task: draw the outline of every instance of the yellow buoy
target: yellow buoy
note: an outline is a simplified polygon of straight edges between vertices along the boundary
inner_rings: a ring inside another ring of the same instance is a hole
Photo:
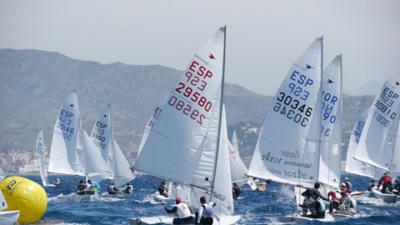
[[[7,178],[0,182],[0,188],[7,202],[8,206],[7,210],[20,210],[20,216],[18,220],[19,224],[26,224],[35,223],[39,221],[43,216],[46,211],[47,207],[47,195],[44,189],[40,185],[33,181],[29,179],[17,176],[12,176]]]

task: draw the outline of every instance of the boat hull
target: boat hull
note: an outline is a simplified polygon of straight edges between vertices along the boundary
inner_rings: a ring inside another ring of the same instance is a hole
[[[20,210],[16,210],[14,211],[1,211],[0,214],[0,225],[8,225],[17,224],[17,221],[19,217],[20,212],[18,211]]]
[[[312,221],[325,222],[336,222],[348,219],[353,218],[353,215],[342,214],[338,213],[331,214],[327,211],[325,214],[325,218],[314,218],[306,216],[303,216],[299,214],[290,215],[283,217],[279,219],[280,222],[289,223],[307,223]]]
[[[382,193],[381,191],[374,189],[372,189],[371,194],[375,197],[381,199],[386,203],[394,203],[400,200],[400,196],[392,193]]]
[[[79,195],[94,195],[98,194],[98,191],[90,190],[86,190],[77,192],[75,192]]]
[[[146,217],[132,218],[128,219],[129,224],[132,225],[141,225],[168,224],[173,224],[173,221],[174,217],[170,216],[154,216],[150,217]],[[213,225],[231,225],[235,224],[239,221],[241,217],[237,215],[223,215],[218,218],[220,219],[214,218],[214,222]]]

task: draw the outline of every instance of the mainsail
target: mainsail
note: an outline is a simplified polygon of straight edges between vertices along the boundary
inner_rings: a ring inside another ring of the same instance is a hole
[[[317,151],[319,143],[315,144],[315,140],[308,140],[308,137],[313,117],[320,117],[315,112],[320,88],[322,69],[322,53],[323,39],[318,37],[293,64],[284,80],[272,101],[272,106],[267,115],[264,124],[262,132],[258,140],[248,173],[250,176],[272,180],[278,182],[296,185],[296,184],[309,185],[317,179],[318,174],[319,152]]]
[[[40,130],[37,137],[36,142],[36,152],[39,159],[40,172],[40,176],[42,181],[43,186],[48,186],[49,184],[48,176],[47,171],[47,162],[45,146],[43,138],[43,132],[44,131]]]
[[[216,105],[221,85],[222,69],[224,49],[224,39],[225,31],[221,28],[211,40],[206,43],[193,57],[178,83],[171,92],[165,103],[161,108],[158,118],[149,133],[134,166],[135,169],[158,177],[174,181],[183,184],[193,185],[200,187],[211,188],[214,177],[215,151],[215,146],[210,146],[208,138],[209,128],[211,117],[218,105]]]
[[[48,171],[50,172],[73,175],[84,175],[84,168],[81,162],[81,157],[78,148],[81,132],[81,122],[79,110],[77,93],[73,92],[64,102],[61,107],[58,114],[53,133],[52,142],[50,150],[49,166]]]
[[[384,170],[389,170],[398,171],[398,155],[400,155],[398,148],[399,143],[398,138],[399,109],[400,101],[400,82],[394,78],[390,80],[386,81],[378,97],[374,101],[369,112],[354,157],[359,160],[368,164]]]
[[[117,186],[121,186],[132,180],[134,177],[130,169],[129,163],[127,161],[113,135],[111,109],[111,105],[109,104],[104,112],[99,115],[92,129],[90,137],[93,143],[100,149],[102,158],[107,165],[107,169],[103,169],[107,171],[108,177],[114,181]]]
[[[382,170],[367,164],[358,160],[354,159],[354,155],[360,139],[368,114],[369,109],[367,109],[358,117],[352,131],[349,142],[347,153],[345,169],[346,172],[362,176],[370,177],[371,178],[375,178],[383,174]]]

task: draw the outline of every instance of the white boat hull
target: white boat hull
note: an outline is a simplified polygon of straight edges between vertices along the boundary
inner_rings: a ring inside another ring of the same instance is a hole
[[[168,224],[173,224],[173,218],[175,217],[169,216],[154,216],[150,217],[146,217],[132,218],[128,219],[129,224],[132,225],[139,225]],[[218,218],[220,219],[214,218],[214,222],[213,225],[231,225],[235,224],[239,221],[241,217],[237,215],[223,215]]]
[[[290,223],[307,223],[311,221],[328,222],[335,222],[344,220],[349,219],[354,217],[352,215],[338,214],[331,214],[327,212],[325,214],[325,218],[314,218],[300,215],[300,214],[289,215],[279,219],[281,221],[279,222]]]
[[[20,210],[16,210],[14,211],[1,211],[0,214],[0,225],[10,225],[17,224],[17,221],[19,217],[20,212],[18,211]]]
[[[371,192],[374,197],[381,199],[386,203],[394,203],[400,200],[400,196],[397,195],[392,193],[382,193],[381,191],[377,190],[374,187]]]

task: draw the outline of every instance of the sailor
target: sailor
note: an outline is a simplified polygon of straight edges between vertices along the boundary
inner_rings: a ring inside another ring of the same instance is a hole
[[[333,213],[333,210],[338,210],[341,203],[341,197],[340,190],[338,189],[335,191],[330,191],[328,194],[328,198],[330,201],[329,213]]]
[[[383,193],[392,192],[393,187],[392,186],[392,177],[390,176],[388,171],[386,171],[382,177],[380,179],[377,186],[377,190],[379,190],[379,189],[382,184],[382,188],[381,192]],[[387,190],[388,188],[388,192]]]
[[[394,184],[393,193],[398,194],[396,195],[400,195],[400,177],[397,177],[395,180]]]
[[[207,202],[207,200],[205,196],[202,196],[200,199],[201,206],[196,214],[196,224],[208,225],[212,225],[213,223],[213,208],[216,204],[212,202]]]
[[[349,196],[350,194],[349,190],[347,188],[345,183],[341,183],[340,186],[340,193],[342,197],[343,198]]]
[[[345,177],[344,180],[344,182],[349,193],[351,193],[352,187],[352,183],[351,183],[349,178],[347,177]]]
[[[115,185],[115,184],[113,181],[108,187],[108,194],[112,195],[117,194],[118,194],[119,190]]]
[[[237,200],[237,199],[241,193],[241,190],[239,186],[235,181],[232,185],[232,189],[233,199],[236,200]]]
[[[128,182],[126,185],[126,188],[122,191],[126,194],[131,194],[133,190],[133,185],[132,184]]]
[[[77,186],[77,191],[79,192],[85,190],[87,187],[86,183],[82,180],[80,180],[79,184]]]
[[[301,195],[305,197],[304,202],[303,200],[303,205],[301,205],[303,212],[303,216],[307,216],[307,213],[309,209],[311,213],[311,217],[318,218],[323,218],[325,217],[325,213],[323,209],[324,208],[324,204],[320,202],[320,198],[326,201],[330,201],[328,199],[321,195],[321,194],[318,190],[320,186],[320,185],[319,181],[314,184],[314,188],[307,188]]]
[[[193,224],[194,222],[194,218],[192,215],[188,205],[186,203],[182,202],[180,197],[178,195],[175,200],[176,205],[175,203],[172,208],[166,208],[163,204],[164,209],[169,213],[175,213],[179,216],[178,217],[173,219],[173,224]]]
[[[55,182],[54,180],[54,183],[52,183],[56,186],[54,187],[58,187],[56,188],[60,187],[61,183],[60,179],[58,177]]]
[[[101,189],[100,184],[97,182],[93,181],[93,182],[90,180],[88,180],[89,187],[88,188],[89,190],[96,191],[100,191]]]
[[[162,181],[158,188],[158,190],[159,194],[164,196],[167,197],[168,197],[168,190],[165,185],[165,183],[166,182]]]
[[[368,191],[372,191],[372,189],[375,185],[375,180],[373,179],[371,179],[368,185],[368,189],[367,187]]]

